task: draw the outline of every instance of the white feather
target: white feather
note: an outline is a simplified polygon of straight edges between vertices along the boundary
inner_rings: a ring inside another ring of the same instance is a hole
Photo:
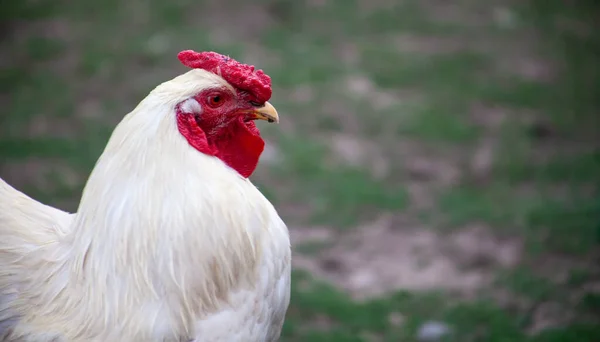
[[[198,103],[196,99],[192,98],[185,100],[181,105],[181,109],[183,113],[192,114],[201,114],[202,112],[202,108],[200,104]]]
[[[21,217],[22,222],[0,218],[0,239],[11,238],[0,243],[0,284],[5,292],[18,273],[18,299],[1,304],[0,323],[5,312],[11,312],[5,318],[18,317],[19,321],[13,328],[15,338],[28,342],[51,341],[162,341],[274,341],[278,339],[289,300],[290,272],[290,247],[288,231],[273,207],[251,182],[216,158],[202,154],[190,146],[177,130],[174,109],[181,101],[187,110],[198,112],[199,103],[187,100],[203,89],[214,87],[232,87],[220,77],[202,70],[193,70],[157,87],[117,126],[86,184],[77,214],[71,215],[57,211],[56,227],[48,230],[47,225],[52,219]],[[0,186],[0,209],[14,210],[13,201],[3,193],[10,192]],[[16,222],[27,229],[6,229],[2,226]],[[21,252],[34,242],[40,252]],[[25,236],[19,240],[11,237],[16,230]],[[21,262],[14,262],[17,248]]]

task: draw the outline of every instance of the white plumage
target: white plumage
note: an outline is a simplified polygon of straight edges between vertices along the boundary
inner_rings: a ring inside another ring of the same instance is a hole
[[[274,208],[249,180],[242,177],[218,158],[200,153],[190,145],[177,130],[174,109],[178,103],[195,113],[202,110],[198,102],[190,98],[204,89],[214,87],[233,88],[223,78],[203,70],[192,70],[157,87],[117,126],[86,184],[77,213],[70,214],[42,204],[24,195],[0,180],[0,326],[8,341],[274,341],[278,339],[289,302],[290,276],[290,243],[287,229]]]

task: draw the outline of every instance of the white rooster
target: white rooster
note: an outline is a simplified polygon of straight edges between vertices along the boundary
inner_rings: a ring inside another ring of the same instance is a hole
[[[158,86],[117,126],[87,182],[76,214],[70,214],[35,201],[0,180],[0,340],[33,342],[118,341],[278,341],[289,302],[291,257],[288,230],[274,208],[248,179],[257,165],[264,143],[253,119],[278,122],[278,113],[268,101],[271,95],[271,80],[262,71],[213,52],[199,53],[190,50],[179,53],[179,60],[192,70]]]

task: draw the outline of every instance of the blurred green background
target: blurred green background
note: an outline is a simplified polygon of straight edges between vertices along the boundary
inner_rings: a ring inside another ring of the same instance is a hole
[[[183,49],[214,50],[263,69],[273,78],[273,101],[282,118],[280,125],[259,125],[269,144],[253,180],[274,203],[290,227],[294,248],[294,287],[282,341],[503,341],[600,341],[600,274],[599,270],[600,214],[599,179],[600,40],[599,6],[595,1],[512,0],[389,0],[131,1],[2,0],[0,156],[0,176],[33,197],[66,210],[75,210],[86,179],[115,125],[156,85],[186,71],[175,57]]]

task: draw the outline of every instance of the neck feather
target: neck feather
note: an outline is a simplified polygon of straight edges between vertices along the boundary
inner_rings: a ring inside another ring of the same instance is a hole
[[[243,218],[268,217],[263,208],[249,208],[247,203],[262,200],[254,187],[219,159],[200,153],[185,140],[176,127],[175,113],[165,113],[164,118],[173,121],[150,125],[144,116],[137,112],[146,109],[141,105],[118,125],[86,184],[75,222],[74,233],[75,249],[79,256],[74,265],[85,279],[96,279],[108,292],[112,288],[121,290],[102,299],[118,306],[123,299],[118,296],[127,293],[131,306],[146,302],[148,297],[163,301],[165,294],[177,312],[191,317],[214,309],[222,300],[222,295],[251,281],[261,251],[254,246],[259,246],[264,224],[256,224],[256,230],[250,229]]]

